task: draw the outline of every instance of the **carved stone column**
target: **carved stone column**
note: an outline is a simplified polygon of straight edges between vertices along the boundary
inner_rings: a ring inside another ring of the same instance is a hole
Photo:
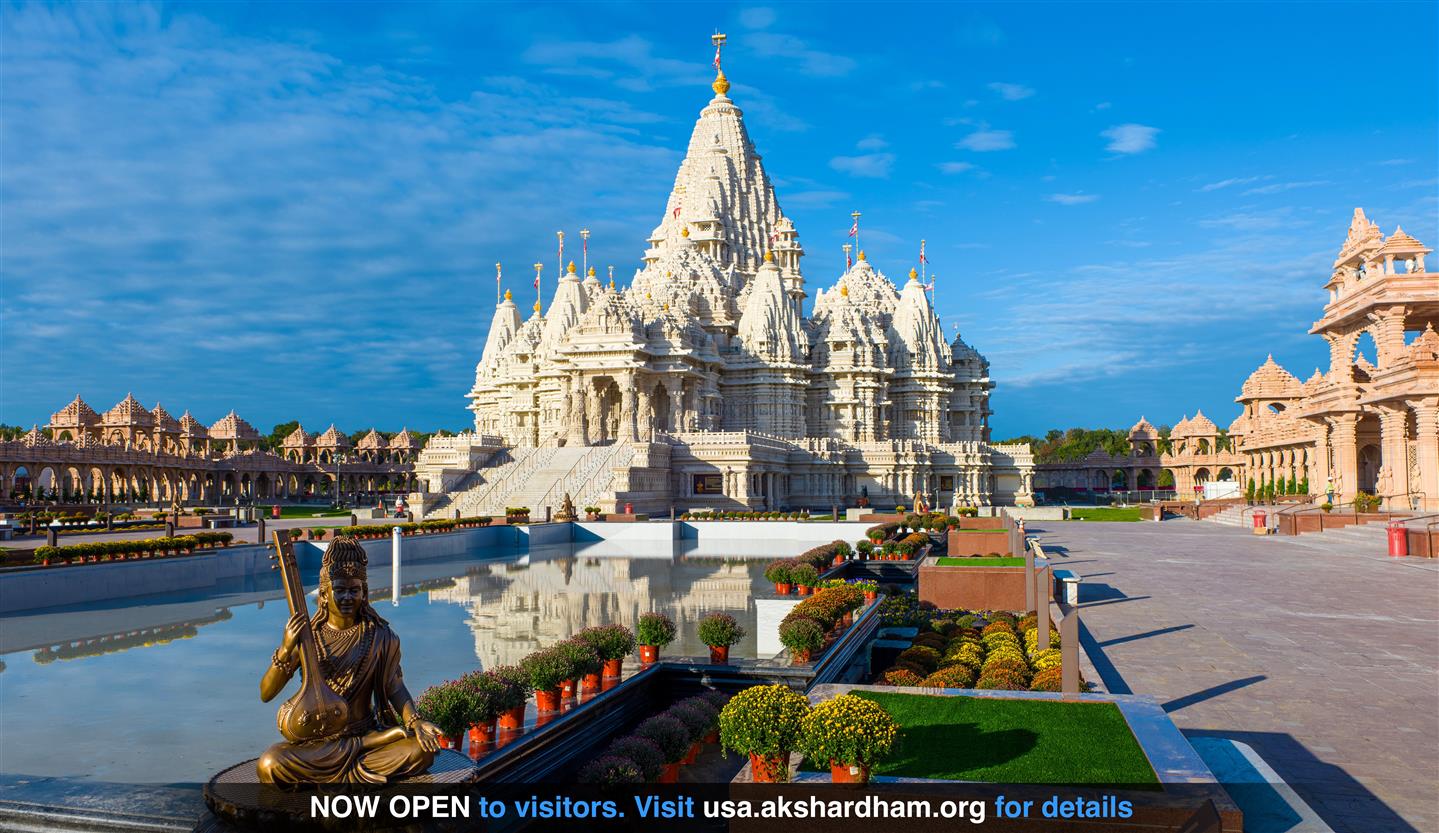
[[[1429,511],[1439,510],[1439,397],[1408,402],[1414,412],[1416,420],[1416,454],[1419,472],[1419,489],[1423,494],[1423,508]]]
[[[656,420],[654,405],[654,397],[651,390],[637,390],[636,395],[636,437],[643,440],[652,440]]]
[[[1327,422],[1320,421],[1319,426],[1319,432],[1315,442],[1314,454],[1310,462],[1308,478],[1310,487],[1310,494],[1318,495],[1323,493],[1325,481],[1329,478],[1331,469],[1329,429]]]
[[[684,431],[687,423],[687,417],[684,402],[683,381],[677,383],[676,389],[670,392],[670,422],[668,428],[671,432]]]
[[[1390,510],[1409,509],[1408,487],[1407,420],[1407,409],[1383,408],[1380,412],[1381,440],[1381,468],[1387,471],[1387,477],[1381,476],[1376,489]]]
[[[618,440],[632,442],[638,440],[637,423],[637,395],[635,374],[631,372],[626,372],[617,380],[621,390],[621,403],[619,433]]]
[[[1377,354],[1376,359],[1379,368],[1388,368],[1401,356],[1407,353],[1404,342],[1405,306],[1395,305],[1376,311],[1375,337]]]
[[[1334,483],[1337,503],[1350,501],[1357,495],[1359,481],[1358,472],[1357,425],[1360,417],[1353,413],[1342,413],[1331,418],[1333,427],[1332,438],[1334,452],[1336,478]]]

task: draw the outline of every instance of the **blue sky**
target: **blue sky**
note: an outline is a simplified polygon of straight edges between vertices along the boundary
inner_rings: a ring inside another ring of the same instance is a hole
[[[1171,423],[1198,406],[1225,425],[1240,381],[1270,353],[1303,379],[1328,355],[1307,327],[1321,315],[1328,268],[1358,205],[1389,234],[1397,223],[1429,245],[1439,241],[1436,4],[1425,4],[858,4],[18,5],[4,7],[0,59],[0,422],[39,423],[77,392],[102,410],[127,393],[214,421],[232,406],[260,428],[295,417],[310,427],[456,429],[469,424],[463,402],[494,306],[494,262],[507,264],[507,283],[526,301],[533,261],[553,262],[554,231],[592,228],[591,261],[629,277],[658,218],[695,116],[709,97],[711,31],[728,32],[725,66],[755,142],[809,253],[803,267],[811,288],[837,279],[851,210],[859,209],[869,257],[894,278],[907,272],[926,238],[942,317],[992,361],[996,438],[1054,427]]]

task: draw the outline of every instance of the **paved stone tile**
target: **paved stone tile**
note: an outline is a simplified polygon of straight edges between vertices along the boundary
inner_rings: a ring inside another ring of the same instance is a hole
[[[1184,731],[1235,738],[1251,745],[1339,833],[1439,833],[1439,563],[1418,559],[1389,559],[1319,535],[1258,537],[1243,529],[1175,519],[1164,523],[1038,523],[1032,531],[1087,577],[1081,609],[1095,667],[1115,669],[1104,687],[1157,696]]]

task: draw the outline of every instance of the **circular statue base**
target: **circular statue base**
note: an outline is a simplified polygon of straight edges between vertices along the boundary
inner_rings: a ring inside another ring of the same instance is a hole
[[[457,788],[479,782],[479,772],[470,758],[458,751],[447,749],[438,752],[428,772],[418,776],[397,780],[383,786],[324,784],[285,790],[261,784],[256,773],[256,758],[237,764],[214,775],[203,789],[204,800],[209,810],[195,826],[196,833],[230,833],[234,831],[315,830],[330,828],[350,830],[391,828],[416,825],[413,820],[406,822],[388,819],[384,815],[371,819],[343,818],[329,819],[313,817],[311,798],[317,795],[378,796],[380,808],[388,806],[392,795],[402,793],[413,795],[437,788]]]

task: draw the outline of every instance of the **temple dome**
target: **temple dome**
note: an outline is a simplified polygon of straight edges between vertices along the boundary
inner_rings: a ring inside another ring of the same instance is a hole
[[[755,275],[754,286],[739,322],[738,337],[748,355],[765,362],[797,364],[805,360],[805,342],[802,325],[782,284],[779,268],[768,258]]]
[[[901,291],[889,330],[891,365],[897,370],[947,370],[952,360],[952,354],[943,336],[939,321],[930,306],[927,294],[912,270],[909,280]]]
[[[1299,395],[1300,381],[1277,363],[1270,354],[1264,363],[1257,368],[1242,384],[1240,400],[1258,398],[1291,398]]]

